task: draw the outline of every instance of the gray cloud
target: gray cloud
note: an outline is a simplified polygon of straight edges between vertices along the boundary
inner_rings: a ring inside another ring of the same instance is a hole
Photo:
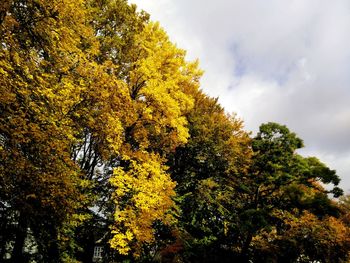
[[[342,185],[346,190],[350,190],[350,104],[350,35],[350,2],[346,0],[327,1],[323,0],[295,0],[291,1],[271,0],[249,0],[245,1],[231,0],[202,1],[198,0],[156,0],[132,0],[137,4],[150,13],[153,20],[159,20],[174,42],[188,51],[189,59],[200,58],[201,66],[206,72],[202,80],[202,87],[208,94],[217,97],[229,112],[237,112],[245,121],[247,130],[256,131],[262,122],[275,121],[285,124],[298,134],[304,140],[306,147],[302,152],[306,155],[315,155],[335,169],[343,179]]]

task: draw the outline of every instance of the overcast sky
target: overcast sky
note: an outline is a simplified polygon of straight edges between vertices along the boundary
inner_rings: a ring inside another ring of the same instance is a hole
[[[235,112],[244,120],[246,129],[255,133],[261,123],[272,121],[286,125],[303,139],[306,146],[301,153],[306,156],[316,156],[337,172],[342,178],[341,187],[350,194],[350,0],[290,0],[286,1],[276,0],[163,0],[131,0],[151,15],[151,19],[159,22],[168,33],[172,41],[188,52],[188,59],[199,58],[201,67],[205,72],[201,82],[202,89],[211,96],[218,97],[220,102],[228,112]]]

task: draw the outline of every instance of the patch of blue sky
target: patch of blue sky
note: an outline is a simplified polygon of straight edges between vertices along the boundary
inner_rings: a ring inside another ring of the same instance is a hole
[[[297,67],[296,63],[281,63],[269,61],[268,58],[255,57],[254,60],[252,57],[244,55],[240,49],[240,45],[236,42],[231,45],[230,49],[234,62],[234,66],[233,73],[235,77],[240,78],[248,74],[253,74],[257,75],[263,79],[271,81],[278,83],[279,86],[283,86],[289,79],[290,75]]]

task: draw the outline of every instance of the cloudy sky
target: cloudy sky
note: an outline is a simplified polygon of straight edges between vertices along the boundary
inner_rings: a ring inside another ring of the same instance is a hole
[[[348,194],[350,191],[350,0],[285,0],[207,0],[131,0],[150,14],[152,20],[159,21],[168,33],[172,41],[182,48],[187,50],[189,59],[198,58],[205,73],[202,79],[202,88],[207,94],[217,97],[228,112],[235,112],[244,120],[246,129],[255,132],[261,123],[269,121],[279,122],[286,125],[303,139],[306,146],[301,154],[316,156],[338,172],[342,179],[341,185]]]

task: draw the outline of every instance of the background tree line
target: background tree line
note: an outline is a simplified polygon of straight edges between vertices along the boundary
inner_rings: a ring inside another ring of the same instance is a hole
[[[103,247],[102,262],[140,261],[149,262],[230,262],[235,259],[239,262],[345,262],[348,258],[350,243],[349,199],[344,197],[337,201],[330,198],[342,195],[337,174],[316,158],[301,156],[295,151],[303,146],[302,140],[285,126],[275,123],[262,124],[257,135],[253,137],[243,129],[243,122],[234,115],[228,115],[216,100],[204,94],[199,88],[199,80],[202,73],[197,62],[186,62],[185,52],[174,45],[157,23],[150,21],[147,13],[138,11],[124,0],[2,0],[0,4],[0,203],[0,262],[92,262],[95,243]]]

